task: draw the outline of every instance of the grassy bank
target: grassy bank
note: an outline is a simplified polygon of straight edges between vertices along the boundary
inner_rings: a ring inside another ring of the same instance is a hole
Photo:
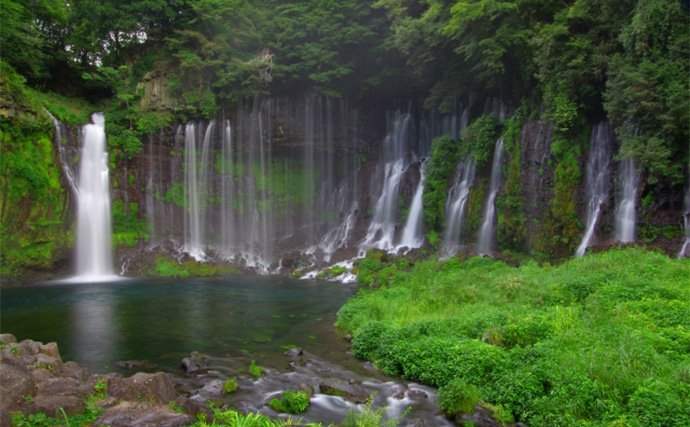
[[[530,263],[518,268],[484,258],[419,262],[411,268],[400,265],[386,268],[385,285],[375,290],[364,289],[340,310],[338,325],[354,334],[352,349],[355,356],[372,360],[383,372],[441,387],[442,407],[452,413],[479,398],[498,407],[504,419],[545,426],[568,425],[663,426],[690,425],[690,262],[635,248],[585,256],[554,267]]]

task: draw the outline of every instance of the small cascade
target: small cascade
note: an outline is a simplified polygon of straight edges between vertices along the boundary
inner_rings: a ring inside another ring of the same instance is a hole
[[[424,241],[423,226],[423,209],[422,200],[424,185],[426,164],[428,159],[424,158],[420,163],[420,179],[413,197],[412,203],[409,210],[407,219],[404,227],[401,241],[399,245],[400,249],[407,247],[409,249],[421,247]]]
[[[222,196],[221,203],[221,239],[222,255],[228,258],[232,255],[233,251],[235,231],[235,210],[233,204],[236,195],[234,176],[232,128],[229,120],[225,120],[223,124],[222,144],[221,153],[221,192]]]
[[[639,179],[639,175],[635,168],[634,161],[631,157],[622,161],[619,174],[622,192],[618,207],[616,211],[616,239],[621,242],[626,243],[631,242],[635,240],[636,207],[636,195]]]
[[[611,159],[611,129],[609,125],[600,123],[593,128],[590,143],[590,147],[586,173],[586,177],[587,194],[589,199],[587,213],[587,222],[585,234],[574,256],[579,257],[583,256],[586,250],[590,245],[603,203],[608,198],[610,175],[609,167]]]
[[[83,147],[81,156],[78,189],[78,207],[76,253],[76,259],[77,280],[84,281],[96,281],[111,280],[114,276],[111,237],[111,210],[109,180],[108,157],[106,150],[106,139],[103,113],[97,113],[92,116],[93,124],[85,125],[82,132]]]
[[[367,234],[360,246],[361,249],[375,248],[390,251],[394,249],[395,228],[397,221],[396,211],[399,185],[406,169],[404,154],[408,145],[409,129],[411,117],[409,114],[398,114],[393,123],[392,129],[386,137],[383,143],[384,156],[387,160],[384,169],[383,184],[380,195],[375,205],[373,219],[368,229]]]
[[[455,175],[455,181],[449,192],[449,196],[446,201],[445,208],[446,227],[444,239],[445,248],[443,256],[449,257],[457,253],[460,243],[461,230],[471,187],[474,181],[476,172],[476,167],[473,159],[467,159],[459,164],[458,170]]]
[[[502,137],[497,140],[493,161],[490,188],[490,194],[484,210],[484,220],[481,226],[480,231],[478,245],[477,249],[480,254],[485,255],[491,253],[496,232],[496,224],[495,201],[497,194],[501,187],[502,167],[502,160],[504,148],[504,141]]]
[[[685,210],[683,220],[684,237],[684,241],[680,251],[679,250],[678,258],[686,257],[690,257],[690,184],[685,197]]]
[[[76,156],[68,154],[68,147],[63,146],[63,135],[66,134],[64,125],[46,109],[43,110],[45,111],[53,121],[54,125],[54,138],[57,143],[59,156],[63,172],[74,195],[78,197],[78,184],[75,172],[72,168],[73,160]]]

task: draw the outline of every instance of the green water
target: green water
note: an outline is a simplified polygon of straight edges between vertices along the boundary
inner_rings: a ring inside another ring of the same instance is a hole
[[[355,291],[354,285],[263,276],[238,276],[224,280],[197,279],[145,280],[133,279],[110,283],[48,284],[2,290],[0,301],[0,331],[13,334],[20,340],[29,338],[37,341],[58,343],[63,360],[74,360],[95,372],[114,371],[116,362],[127,360],[143,360],[152,362],[159,367],[178,368],[181,359],[193,351],[224,357],[242,355],[256,358],[269,366],[282,355],[285,346],[297,345],[315,354],[328,354],[337,338],[333,324],[336,312]]]

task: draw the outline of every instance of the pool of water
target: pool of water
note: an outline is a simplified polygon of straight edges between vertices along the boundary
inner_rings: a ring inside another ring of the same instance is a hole
[[[330,352],[336,333],[333,324],[336,312],[355,291],[355,286],[336,283],[261,276],[238,276],[222,280],[202,279],[141,280],[135,279],[106,283],[51,283],[19,288],[3,289],[0,301],[0,327],[3,333],[13,333],[19,340],[28,338],[44,342],[57,342],[63,359],[76,361],[94,372],[105,372],[115,369],[116,362],[127,360],[145,360],[161,366],[179,367],[181,359],[193,351],[219,356],[243,353],[262,359],[270,366],[277,356],[281,356],[285,346],[299,346],[316,354]]]
[[[374,399],[374,407],[385,408],[386,419],[397,418],[410,408],[401,425],[452,425],[438,413],[438,399],[433,389],[384,375],[348,353],[348,345],[334,325],[337,311],[356,290],[356,285],[265,276],[237,276],[225,279],[132,279],[100,283],[48,283],[19,288],[2,289],[0,301],[0,332],[13,334],[18,340],[29,339],[44,342],[57,342],[63,361],[74,360],[95,373],[119,372],[128,376],[135,372],[117,363],[132,360],[148,363],[141,371],[163,371],[168,373],[177,391],[191,398],[205,398],[200,390],[211,381],[237,377],[240,387],[238,391],[222,397],[224,404],[274,417],[286,416],[270,409],[266,404],[276,393],[305,384],[316,390],[323,379],[334,378],[359,383]],[[356,405],[343,398],[315,393],[308,410],[296,417],[306,422],[342,422],[350,410],[362,411],[362,405]],[[179,363],[193,351],[206,355],[208,369],[195,373],[185,373]],[[406,388],[425,392],[428,397],[420,399],[400,398],[395,395]],[[251,377],[247,371],[252,360],[266,369],[266,375],[258,379]],[[303,347],[305,354],[298,359],[287,357],[284,353],[289,346]]]

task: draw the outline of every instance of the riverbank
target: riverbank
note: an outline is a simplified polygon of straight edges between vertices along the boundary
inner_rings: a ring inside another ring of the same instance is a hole
[[[463,262],[453,257],[445,262],[430,260],[416,263],[413,267],[405,263],[377,264],[374,260],[360,264],[360,277],[379,289],[362,290],[340,310],[337,325],[354,334],[352,351],[355,356],[373,361],[382,372],[440,387],[441,405],[449,413],[461,412],[479,399],[497,407],[505,421],[517,421],[536,426],[593,424],[681,426],[690,423],[690,261],[678,260],[657,252],[630,248],[593,254],[552,267],[529,262],[516,268],[499,261],[476,257]]]

